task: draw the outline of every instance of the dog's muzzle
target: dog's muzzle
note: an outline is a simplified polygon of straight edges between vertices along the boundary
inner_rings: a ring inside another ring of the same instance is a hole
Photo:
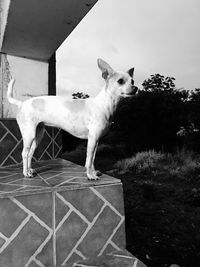
[[[131,89],[133,89],[129,92],[124,92],[120,93],[122,94],[122,96],[126,97],[130,97],[136,94],[138,90],[138,87],[134,86],[133,85]]]

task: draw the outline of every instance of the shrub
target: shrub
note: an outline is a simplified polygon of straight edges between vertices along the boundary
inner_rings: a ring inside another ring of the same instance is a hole
[[[130,172],[144,174],[150,174],[155,176],[158,175],[163,175],[164,178],[176,177],[189,179],[196,176],[196,172],[200,172],[200,157],[192,152],[188,151],[182,150],[175,153],[166,153],[156,152],[153,150],[142,152],[137,153],[135,156],[118,161],[114,166],[115,170],[121,174]]]
[[[149,150],[151,151],[139,152],[134,156],[133,157],[124,159],[117,162],[114,167],[120,171],[125,173],[128,172],[133,171],[137,173],[147,173],[151,172],[157,168],[155,167],[159,165],[158,164],[163,158],[164,156],[165,155],[159,152],[155,152],[154,150]]]

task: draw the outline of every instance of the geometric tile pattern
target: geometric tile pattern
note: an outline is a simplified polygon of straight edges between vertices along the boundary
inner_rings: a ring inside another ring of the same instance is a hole
[[[1,233],[2,237],[6,242],[1,246],[0,251],[0,266],[14,266],[18,267],[23,266],[28,266],[34,262],[36,264],[41,265],[36,258],[46,244],[50,239],[52,235],[52,230],[42,219],[21,203],[20,199],[14,198],[4,199],[4,206],[0,209],[4,212],[5,210],[9,211],[6,202],[11,202],[20,212],[25,214],[25,217],[15,228],[11,223],[8,230],[13,232],[10,236],[5,235],[1,229],[2,225],[0,225]],[[14,220],[19,217],[17,215],[16,217],[11,214],[6,214],[7,216],[4,215],[3,218],[5,222],[4,224],[9,220]],[[40,201],[43,200],[45,201],[45,197],[44,199],[40,199]],[[3,224],[3,228],[5,227]]]
[[[81,196],[79,196],[79,191],[73,201],[70,195],[68,198],[68,192],[66,191],[57,193],[56,197],[64,203],[62,204],[68,206],[68,210],[56,227],[57,263],[58,266],[66,264],[71,265],[71,256],[73,259],[79,260],[80,256],[83,260],[88,257],[101,255],[109,249],[118,249],[125,246],[124,234],[122,239],[118,238],[116,243],[113,241],[113,237],[119,234],[118,229],[124,232],[124,215],[114,208],[113,204],[107,201],[107,199],[98,192],[98,188],[90,187],[81,191]],[[92,202],[87,202],[87,210],[93,209],[91,213],[79,211],[83,211],[83,206],[86,206],[84,202],[88,195],[91,201]],[[79,200],[77,205],[76,203],[76,198],[82,198],[82,207],[78,207],[81,203]],[[118,194],[119,186],[115,185],[116,189],[116,194]],[[97,204],[97,208],[95,208],[95,204]],[[90,215],[93,214],[93,217]]]
[[[146,267],[146,265],[144,264],[130,253],[126,250],[117,250],[119,251],[114,251],[105,255],[90,258],[85,260],[81,260],[73,264],[73,267],[99,267],[103,266],[116,267]]]
[[[7,166],[15,164],[18,164],[22,162],[22,158],[21,156],[23,144],[19,128],[15,119],[1,119],[0,122],[0,166]],[[38,161],[52,159],[59,157],[62,151],[62,136],[61,129],[52,127],[45,127],[45,130],[43,138],[40,144],[36,150],[33,158],[33,162]]]
[[[38,175],[32,179],[23,178],[21,166],[15,166],[0,168],[0,266],[9,267],[20,267],[24,266],[29,267],[37,266],[41,267],[56,266],[71,266],[79,260],[83,260],[89,257],[101,256],[114,250],[118,251],[125,246],[124,214],[122,184],[119,180],[103,174],[99,181],[88,181],[83,167],[61,159],[56,159],[47,161],[34,163]]]

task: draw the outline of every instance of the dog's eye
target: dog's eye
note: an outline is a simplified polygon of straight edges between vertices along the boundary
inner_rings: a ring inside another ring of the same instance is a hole
[[[125,83],[125,80],[121,78],[118,80],[118,82],[121,86],[122,85]]]

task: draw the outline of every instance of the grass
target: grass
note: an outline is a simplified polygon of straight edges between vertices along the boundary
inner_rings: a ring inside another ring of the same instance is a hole
[[[124,196],[126,217],[127,245],[128,249],[150,267],[167,267],[174,263],[182,267],[199,267],[200,255],[199,251],[200,237],[199,233],[200,229],[200,156],[192,152],[183,149],[174,153],[165,153],[157,152],[153,150],[149,151],[140,152],[129,158],[118,160],[113,167],[113,175],[122,179],[124,190]]]
[[[163,180],[172,179],[176,180],[176,179],[196,182],[200,182],[199,176],[200,172],[200,155],[197,154],[191,151],[188,151],[184,149],[178,150],[174,153],[169,153],[157,152],[154,150],[145,151],[137,153],[131,157],[125,158],[126,153],[126,149],[123,145],[119,145],[115,146],[108,144],[100,144],[98,147],[96,157],[95,164],[97,168],[100,168],[103,172],[108,171],[110,175],[115,175],[119,176],[124,175],[141,175],[155,177],[159,177]],[[78,164],[84,165],[86,154],[86,142],[77,147],[74,151],[66,152],[63,157],[67,159],[75,162]]]
[[[151,172],[156,169],[160,161],[163,160],[164,155],[161,153],[156,152],[153,150],[150,151],[140,152],[133,156],[129,158],[124,159],[117,161],[117,163],[113,166],[121,173],[133,172],[138,173],[147,173]]]
[[[190,151],[180,150],[173,154],[169,153],[165,153],[157,152],[153,150],[148,151],[140,152],[129,158],[127,158],[117,161],[114,165],[114,170],[120,174],[134,173],[137,174],[150,174],[154,176],[159,176],[161,175],[165,177],[174,177],[179,178],[186,179],[193,177],[195,174],[200,172],[200,156]]]
[[[119,145],[115,146],[108,144],[100,144],[98,147],[96,156],[97,168],[99,168],[103,171],[109,171],[110,174],[117,175],[150,175],[153,177],[162,177],[162,179],[176,179],[176,178],[188,181],[195,180],[193,181],[199,180],[200,166],[200,155],[197,154],[191,151],[188,151],[184,149],[178,150],[174,153],[169,153],[157,152],[154,150],[145,151],[137,153],[131,157],[125,158],[126,153],[126,149],[123,145]],[[70,160],[83,165],[85,160],[86,154],[86,143],[83,143],[74,150],[70,152],[66,152],[63,157]]]

